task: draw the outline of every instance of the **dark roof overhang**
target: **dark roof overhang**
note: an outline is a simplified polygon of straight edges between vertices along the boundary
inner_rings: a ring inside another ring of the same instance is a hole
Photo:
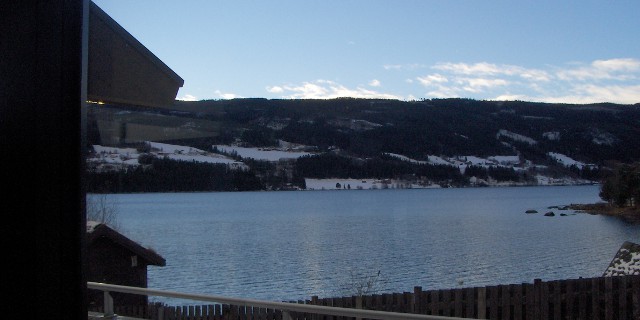
[[[143,247],[139,244],[104,224],[97,224],[92,230],[87,232],[88,245],[101,238],[106,238],[123,247],[129,250],[148,262],[148,265],[165,266],[166,264],[166,260],[154,251]]]
[[[179,88],[183,86],[184,80],[113,19],[94,3],[91,1],[89,19],[88,79],[87,95],[89,101],[142,106],[167,106],[173,104]]]

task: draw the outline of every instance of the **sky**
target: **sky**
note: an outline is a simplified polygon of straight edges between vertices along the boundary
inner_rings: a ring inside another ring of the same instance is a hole
[[[640,0],[570,1],[385,0],[191,0],[187,1],[145,0],[93,0],[96,4],[186,81],[176,97],[181,100],[252,98],[285,99],[325,99],[344,97],[414,100],[438,98],[468,98],[482,100],[517,100],[562,103],[590,103],[609,102],[627,104],[640,103]]]

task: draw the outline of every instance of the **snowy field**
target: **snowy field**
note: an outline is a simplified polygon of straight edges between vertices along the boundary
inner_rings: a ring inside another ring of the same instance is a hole
[[[421,188],[440,188],[440,186],[436,184],[429,185],[427,186],[415,184],[411,184],[404,181],[394,180],[362,179],[315,179],[305,178],[306,190],[355,190],[386,189],[397,189],[401,188],[405,189],[412,188],[416,189]]]
[[[154,142],[146,142],[151,146],[150,154],[159,158],[165,158],[181,161],[192,161],[204,163],[225,164],[234,169],[248,170],[248,166],[240,160],[236,160],[227,155],[236,155],[244,159],[251,159],[275,162],[285,160],[294,160],[304,156],[314,155],[314,153],[300,150],[308,147],[281,142],[281,148],[252,148],[224,145],[213,145],[215,153],[191,147]],[[491,167],[501,167],[512,168],[517,171],[526,170],[533,167],[544,168],[527,161],[522,162],[519,156],[490,156],[485,158],[472,155],[450,157],[430,155],[423,160],[413,159],[400,154],[386,153],[400,160],[418,164],[426,164],[445,165],[458,168],[463,175],[468,166]],[[425,185],[390,179],[383,180],[369,179],[306,179],[307,190],[365,189],[438,188],[442,186],[435,184]],[[138,161],[141,152],[134,148],[121,148],[93,145],[94,152],[86,159],[100,170],[116,170],[120,168],[133,167],[140,165]],[[536,179],[537,185],[559,185],[588,184],[592,182],[586,180],[563,178],[557,179],[537,174]],[[550,152],[548,156],[563,165],[568,167],[574,165],[581,169],[590,165],[575,160],[563,154]],[[511,182],[486,181],[471,177],[472,185],[507,186],[515,184]],[[504,135],[514,136],[508,133],[500,132]]]
[[[191,161],[203,163],[224,164],[236,169],[246,168],[245,164],[223,155],[212,153],[199,149],[190,147],[153,142],[148,142],[151,148],[149,153],[159,158],[166,158],[178,161]],[[93,145],[94,153],[87,158],[89,162],[122,166],[135,166],[139,165],[138,159],[140,155],[139,151],[134,148],[123,148],[109,147],[98,145]]]
[[[266,148],[249,148],[225,145],[214,145],[213,147],[219,151],[228,154],[236,154],[241,157],[247,159],[261,160],[268,161],[278,161],[282,159],[296,159],[305,156],[312,155],[312,153],[301,151],[288,151]]]

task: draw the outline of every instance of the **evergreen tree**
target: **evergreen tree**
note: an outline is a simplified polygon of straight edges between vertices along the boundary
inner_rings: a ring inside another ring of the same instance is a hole
[[[606,178],[601,187],[600,196],[603,200],[620,207],[629,206],[637,206],[637,202],[640,197],[640,163],[637,162],[633,164],[623,164],[619,165],[615,168],[610,176]]]

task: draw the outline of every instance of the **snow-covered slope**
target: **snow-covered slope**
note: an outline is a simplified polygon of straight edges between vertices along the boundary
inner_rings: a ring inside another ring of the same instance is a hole
[[[296,159],[305,156],[312,155],[312,153],[301,151],[287,151],[276,148],[250,148],[225,145],[214,145],[214,150],[227,154],[234,154],[239,156],[242,158],[248,158],[256,160],[273,161],[278,161],[282,159]]]

